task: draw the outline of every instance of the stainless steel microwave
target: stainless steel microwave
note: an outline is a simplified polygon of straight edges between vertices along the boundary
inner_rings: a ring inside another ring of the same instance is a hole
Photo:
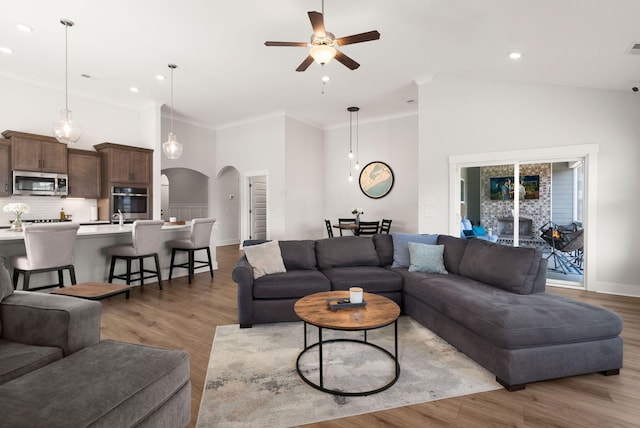
[[[32,195],[55,196],[66,196],[68,193],[68,176],[64,174],[48,173],[25,171],[13,171],[13,195]]]

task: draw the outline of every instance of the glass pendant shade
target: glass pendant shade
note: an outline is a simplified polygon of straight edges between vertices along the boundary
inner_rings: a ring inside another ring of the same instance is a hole
[[[59,142],[67,144],[74,143],[78,141],[81,135],[81,130],[79,126],[72,121],[72,111],[65,109],[61,111],[60,118],[61,119],[53,123],[53,132],[54,136]]]
[[[81,130],[79,126],[73,122],[72,113],[68,107],[68,29],[74,25],[73,21],[66,19],[61,19],[60,22],[65,28],[65,109],[61,110],[60,119],[53,124],[53,133],[55,138],[60,142],[65,144],[69,144],[77,142],[81,135]]]
[[[310,51],[310,56],[314,58],[315,61],[319,64],[326,64],[330,62],[334,58],[336,54],[336,49],[331,46],[325,45],[319,45],[311,48]]]
[[[176,136],[173,132],[169,132],[168,136],[168,140],[162,144],[162,148],[163,152],[167,158],[172,159],[177,159],[181,156],[183,148],[182,144],[178,142]]]

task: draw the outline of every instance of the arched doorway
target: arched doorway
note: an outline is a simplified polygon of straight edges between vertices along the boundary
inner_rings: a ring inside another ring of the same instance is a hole
[[[219,225],[218,234],[218,245],[228,245],[240,243],[241,235],[240,220],[241,216],[240,211],[241,202],[240,193],[240,174],[238,170],[231,166],[225,166],[219,172],[216,177],[214,194],[216,199],[214,205],[216,208],[216,218]]]
[[[161,196],[162,218],[167,221],[170,217],[176,217],[177,220],[181,220],[188,221],[194,218],[202,218],[209,217],[209,177],[197,171],[186,168],[169,168],[161,171],[162,174],[167,177],[168,184],[162,183]]]

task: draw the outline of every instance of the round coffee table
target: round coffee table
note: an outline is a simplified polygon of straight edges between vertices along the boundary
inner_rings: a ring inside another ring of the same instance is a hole
[[[321,391],[344,396],[364,396],[374,394],[385,390],[392,386],[398,379],[400,374],[400,366],[398,360],[398,344],[397,321],[400,314],[400,308],[396,303],[385,297],[369,293],[364,293],[364,300],[367,306],[345,308],[333,311],[329,308],[328,299],[349,299],[349,291],[331,291],[317,293],[303,297],[296,302],[294,306],[295,313],[304,323],[304,348],[300,353],[296,362],[296,368],[299,375],[307,384]],[[393,380],[377,389],[359,392],[351,392],[324,388],[323,369],[323,345],[334,342],[354,342],[363,344],[377,349],[389,356],[393,360],[395,367],[395,376]],[[384,327],[394,323],[394,354],[383,348],[367,341],[367,331]],[[319,383],[315,383],[305,376],[300,368],[300,360],[303,355],[318,346]],[[323,340],[322,335],[323,329],[354,331],[364,331],[364,340],[350,339],[341,339]],[[307,342],[307,323],[318,328],[318,342],[310,345]]]

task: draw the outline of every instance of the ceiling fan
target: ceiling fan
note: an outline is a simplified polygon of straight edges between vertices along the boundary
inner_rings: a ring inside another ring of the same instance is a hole
[[[265,46],[306,47],[310,47],[309,54],[305,60],[299,65],[296,71],[301,72],[305,71],[314,60],[321,65],[325,64],[335,57],[335,59],[353,71],[361,65],[340,51],[335,47],[375,40],[380,39],[380,33],[376,30],[344,37],[337,38],[331,33],[325,30],[324,21],[324,0],[322,3],[322,13],[314,11],[309,11],[308,14],[313,30],[313,34],[309,43],[303,42],[288,42],[266,41]]]

